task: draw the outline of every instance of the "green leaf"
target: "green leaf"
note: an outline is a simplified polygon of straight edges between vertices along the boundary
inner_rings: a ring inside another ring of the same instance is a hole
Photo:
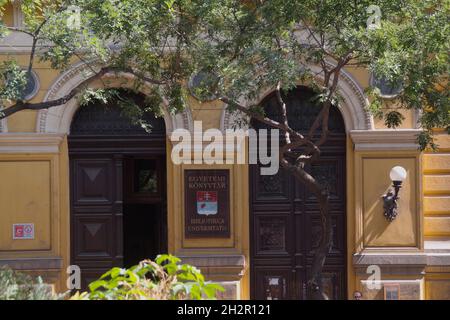
[[[104,280],[98,280],[89,284],[89,288],[91,292],[93,292],[102,287],[106,287],[108,284],[108,282]]]

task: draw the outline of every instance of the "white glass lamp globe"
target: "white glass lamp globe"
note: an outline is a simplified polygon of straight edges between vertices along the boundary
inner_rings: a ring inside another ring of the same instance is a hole
[[[403,167],[399,166],[396,166],[392,168],[390,172],[390,179],[393,181],[403,181],[405,180],[407,176],[407,172],[406,171]]]

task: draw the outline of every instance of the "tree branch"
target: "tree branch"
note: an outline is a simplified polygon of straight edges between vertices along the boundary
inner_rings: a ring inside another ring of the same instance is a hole
[[[270,126],[274,128],[282,130],[284,132],[288,132],[292,136],[294,136],[296,140],[299,139],[304,139],[303,135],[302,135],[291,128],[290,127],[264,116],[261,114],[253,111],[243,106],[238,103],[231,100],[226,97],[220,97],[219,100],[235,108],[241,112],[254,119]]]
[[[285,125],[283,126],[289,127],[288,122],[286,105],[282,97],[281,92],[281,83],[280,80],[277,84],[276,91],[276,95],[278,103],[280,113],[281,117],[281,123]],[[286,144],[289,144],[291,140],[290,141],[290,137],[289,132],[285,131],[285,138]]]
[[[98,79],[99,79],[106,74],[111,72],[120,73],[120,72],[129,73],[146,82],[157,85],[164,85],[165,82],[149,78],[136,72],[130,68],[128,69],[122,69],[111,67],[102,67],[97,73],[81,82],[78,86],[71,90],[68,94],[63,97],[56,99],[48,101],[36,103],[32,103],[26,102],[22,100],[18,100],[15,104],[5,109],[0,111],[0,119],[3,119],[13,114],[23,110],[40,110],[62,105],[68,102],[78,94],[85,90],[89,84]]]

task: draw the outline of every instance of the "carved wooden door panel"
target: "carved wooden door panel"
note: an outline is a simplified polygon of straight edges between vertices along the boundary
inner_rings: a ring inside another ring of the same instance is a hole
[[[111,154],[105,154],[93,155],[72,155],[70,160],[71,174],[71,263],[77,265],[81,268],[82,288],[85,289],[89,283],[114,266],[122,266],[123,262],[122,218],[122,157]]]
[[[317,202],[307,190],[283,169],[276,176],[260,176],[259,167],[255,165],[251,169],[250,179],[253,183],[252,188],[251,219],[251,236],[252,298],[257,299],[305,299],[305,285],[316,247],[320,239],[320,221]],[[322,161],[309,169],[329,188],[331,195],[330,203],[333,228],[333,240],[332,249],[327,258],[323,274],[322,282],[324,290],[331,299],[341,299],[345,297],[346,262],[345,221],[345,158],[337,155],[333,157],[321,157]]]
[[[320,239],[320,219],[317,200],[302,184],[296,181],[292,175],[282,169],[275,175],[271,176],[260,175],[260,166],[253,164],[250,168],[250,220],[251,298],[256,299],[306,299],[306,285],[315,250]],[[346,244],[345,221],[346,202],[345,163],[346,138],[344,122],[337,108],[330,109],[330,134],[326,144],[321,147],[320,161],[305,169],[327,187],[330,193],[330,206],[333,229],[333,239],[332,248],[327,257],[322,276],[323,289],[330,299],[344,299],[346,295]],[[287,105],[287,113],[290,125],[296,130],[304,132],[309,128],[320,108],[311,105],[314,93],[302,86],[283,97]],[[272,94],[265,99],[262,104],[268,116],[275,120],[279,117],[276,97]],[[253,121],[252,126],[256,129],[268,127]]]

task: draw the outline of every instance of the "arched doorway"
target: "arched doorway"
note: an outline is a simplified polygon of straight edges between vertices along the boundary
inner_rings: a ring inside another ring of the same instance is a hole
[[[167,252],[166,165],[166,132],[164,120],[146,112],[145,121],[152,126],[149,133],[125,115],[116,101],[105,105],[95,101],[79,108],[73,118],[68,138],[70,167],[71,241],[71,264],[81,267],[82,288],[112,267],[129,267],[146,258],[154,258],[155,254]],[[144,96],[123,92],[129,99],[133,99],[138,105],[144,105]]]
[[[314,197],[302,184],[298,182],[287,172],[281,169],[276,175],[270,176],[260,175],[259,165],[251,165],[250,170],[250,223],[251,295],[252,299],[306,299],[306,283],[314,252],[319,240],[320,228],[317,202]],[[333,240],[332,249],[327,257],[322,279],[323,289],[331,299],[344,299],[346,295],[346,180],[346,137],[344,121],[337,107],[333,107],[330,113],[330,133],[327,143],[321,147],[322,153],[319,161],[305,168],[330,189],[330,201],[333,229]],[[285,95],[289,123],[294,129],[304,132],[309,128],[320,109],[311,100],[315,93],[308,88],[300,86]],[[267,96],[262,103],[267,115],[276,120],[278,112],[277,100],[274,93]],[[252,122],[252,128],[267,128],[262,123]]]

